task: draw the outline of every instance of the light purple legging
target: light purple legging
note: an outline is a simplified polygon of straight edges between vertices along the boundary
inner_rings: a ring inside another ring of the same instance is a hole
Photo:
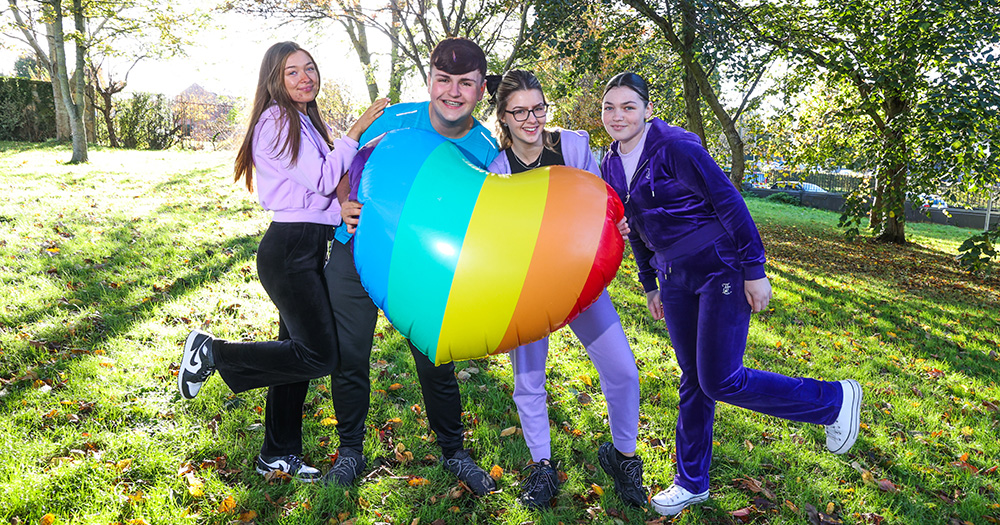
[[[639,408],[639,382],[635,359],[622,328],[620,319],[605,289],[596,302],[583,312],[569,325],[584,346],[599,375],[601,388],[606,399],[613,442],[616,450],[627,454],[635,451],[638,430]],[[551,440],[545,388],[545,371],[548,348],[548,338],[513,349],[510,356],[513,367],[515,384],[513,398],[517,407],[525,440],[535,462],[551,458]]]

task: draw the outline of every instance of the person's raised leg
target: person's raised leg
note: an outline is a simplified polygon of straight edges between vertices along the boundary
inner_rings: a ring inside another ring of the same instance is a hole
[[[721,276],[706,284],[702,291],[698,331],[699,357],[698,378],[703,390],[712,399],[773,416],[797,421],[827,425],[837,418],[843,397],[843,390],[838,383],[799,377],[790,377],[768,371],[746,368],[743,364],[751,311],[744,294],[742,275],[734,271],[726,277]],[[725,284],[729,285],[729,294],[721,293]]]
[[[245,343],[217,341],[213,345],[214,359],[220,375],[236,393],[258,387],[292,383],[327,375],[335,369],[340,355],[336,345],[336,331],[323,272],[329,230],[329,226],[307,223],[272,223],[262,240],[258,250],[257,263],[260,281],[278,310],[288,330],[289,340]]]

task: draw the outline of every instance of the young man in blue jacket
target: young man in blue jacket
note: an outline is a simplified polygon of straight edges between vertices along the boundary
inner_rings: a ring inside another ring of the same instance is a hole
[[[328,481],[342,485],[350,485],[366,467],[367,462],[362,452],[370,393],[369,364],[378,310],[362,286],[353,261],[352,236],[360,214],[361,204],[347,198],[349,190],[346,176],[338,192],[341,197],[343,223],[337,230],[326,269],[326,276],[340,343],[341,366],[332,376],[333,398],[338,422],[337,429],[340,440],[338,457],[326,477]],[[483,96],[485,87],[486,59],[483,50],[469,39],[449,38],[439,43],[431,54],[431,68],[428,80],[429,102],[397,104],[386,109],[360,139],[362,145],[388,131],[405,128],[415,128],[435,132],[454,143],[474,165],[485,168],[497,154],[497,146],[488,130],[471,115]],[[437,366],[410,344],[423,394],[429,425],[442,449],[442,464],[479,496],[495,490],[495,481],[474,462],[463,445],[462,403],[453,363]]]

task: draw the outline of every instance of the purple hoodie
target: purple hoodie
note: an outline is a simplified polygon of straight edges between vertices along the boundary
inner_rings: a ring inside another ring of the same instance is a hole
[[[569,166],[585,170],[600,176],[599,168],[590,150],[589,135],[584,131],[574,131],[561,129],[559,142],[564,161]],[[507,154],[499,154],[486,169],[492,173],[505,174],[510,174],[511,170],[508,159]]]
[[[301,135],[299,151],[296,165],[290,166],[291,155],[286,152],[282,157],[277,157],[289,127],[281,117],[278,105],[271,105],[263,113],[254,128],[253,147],[253,157],[257,179],[256,183],[260,204],[266,209],[274,212],[273,222],[306,222],[336,226],[341,223],[340,208],[335,191],[343,173],[347,170],[357,151],[358,143],[346,135],[334,142],[334,149],[330,149],[319,132],[306,115],[298,112],[292,117],[301,119]]]
[[[746,280],[764,278],[765,254],[759,234],[742,197],[703,146],[697,135],[653,118],[631,187],[625,188],[626,178],[618,151],[619,143],[615,141],[601,163],[603,178],[618,194],[624,205],[631,231],[629,238],[639,271],[639,279],[646,292],[657,289],[656,272],[666,272],[670,261],[697,252],[726,234],[735,248],[735,253],[723,249],[720,255],[726,263],[741,270]]]

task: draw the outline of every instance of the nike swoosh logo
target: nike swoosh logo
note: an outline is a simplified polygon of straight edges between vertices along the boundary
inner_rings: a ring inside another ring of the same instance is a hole
[[[201,368],[200,350],[199,352],[200,346],[195,348],[195,350],[192,355],[190,361],[191,366],[197,368]]]

